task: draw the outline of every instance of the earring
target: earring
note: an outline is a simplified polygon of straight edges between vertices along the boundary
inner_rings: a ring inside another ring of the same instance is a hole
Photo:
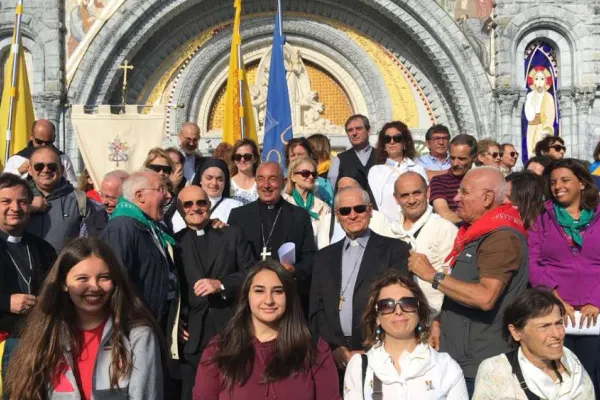
[[[375,332],[376,336],[376,341],[379,343],[381,340],[381,335],[382,331],[381,326],[378,326]]]
[[[422,329],[421,325],[420,324],[419,322],[416,327],[416,329],[417,333],[421,333]]]

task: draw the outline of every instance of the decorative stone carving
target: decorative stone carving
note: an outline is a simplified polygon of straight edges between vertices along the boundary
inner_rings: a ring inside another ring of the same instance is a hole
[[[592,103],[595,97],[595,86],[577,86],[572,88],[572,95],[578,114],[583,114],[588,112],[592,105]]]
[[[494,90],[495,94],[499,101],[500,111],[502,115],[511,115],[517,104],[521,95],[521,90],[516,88],[508,87],[502,87]]]

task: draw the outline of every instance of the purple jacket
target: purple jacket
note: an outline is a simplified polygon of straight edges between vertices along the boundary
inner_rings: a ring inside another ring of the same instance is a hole
[[[536,220],[533,226],[528,232],[529,270],[529,281],[532,286],[544,285],[556,289],[561,298],[571,306],[583,306],[589,303],[600,308],[600,206],[596,207],[592,221],[581,233],[583,244],[582,248],[577,247],[571,248],[568,243],[562,229],[557,222],[552,202],[548,200],[545,204],[545,210]]]

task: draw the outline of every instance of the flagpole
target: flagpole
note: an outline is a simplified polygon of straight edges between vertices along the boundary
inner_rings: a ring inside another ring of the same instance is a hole
[[[11,91],[9,101],[8,121],[6,135],[6,143],[4,165],[7,163],[10,153],[10,146],[12,138],[12,129],[14,114],[14,109],[16,97],[17,73],[18,64],[21,39],[21,26],[22,18],[23,0],[18,0],[15,13],[16,15],[16,22],[14,42],[11,47],[12,56],[13,56],[12,62],[11,81]]]
[[[238,93],[240,108],[239,115],[240,113],[240,136],[242,140],[246,137],[245,133],[244,103],[243,80],[243,75],[244,73],[241,46],[241,40],[237,44],[238,62],[238,71],[237,75],[238,79]],[[239,5],[240,9],[235,12],[241,14],[242,1]],[[238,37],[240,37],[240,23],[238,26]]]
[[[282,23],[282,13],[281,0],[278,0],[278,9],[277,14],[278,12],[279,28],[280,33],[279,31],[280,36],[283,36]]]

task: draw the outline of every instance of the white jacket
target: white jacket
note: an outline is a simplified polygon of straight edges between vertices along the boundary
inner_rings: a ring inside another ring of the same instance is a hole
[[[530,391],[542,399],[547,400],[591,400],[595,399],[594,388],[590,378],[578,359],[568,348],[564,347],[561,362],[567,371],[563,375],[563,383],[553,383],[550,377],[529,362],[524,356],[519,347],[518,358],[525,382]],[[508,360],[504,354],[486,359],[479,366],[476,379],[473,400],[527,400],[527,396],[523,390]]]
[[[345,376],[343,394],[345,400],[360,400],[372,398],[372,383],[374,373],[382,382],[383,400],[402,400],[406,399],[425,400],[441,399],[456,400],[468,400],[468,395],[462,370],[456,362],[446,353],[440,353],[426,344],[420,344],[410,353],[404,352],[399,361],[401,371],[399,375],[393,364],[391,357],[385,350],[383,346],[375,346],[367,352],[368,362],[364,387],[364,395],[362,391],[362,360],[360,355],[354,355],[348,364]]]

